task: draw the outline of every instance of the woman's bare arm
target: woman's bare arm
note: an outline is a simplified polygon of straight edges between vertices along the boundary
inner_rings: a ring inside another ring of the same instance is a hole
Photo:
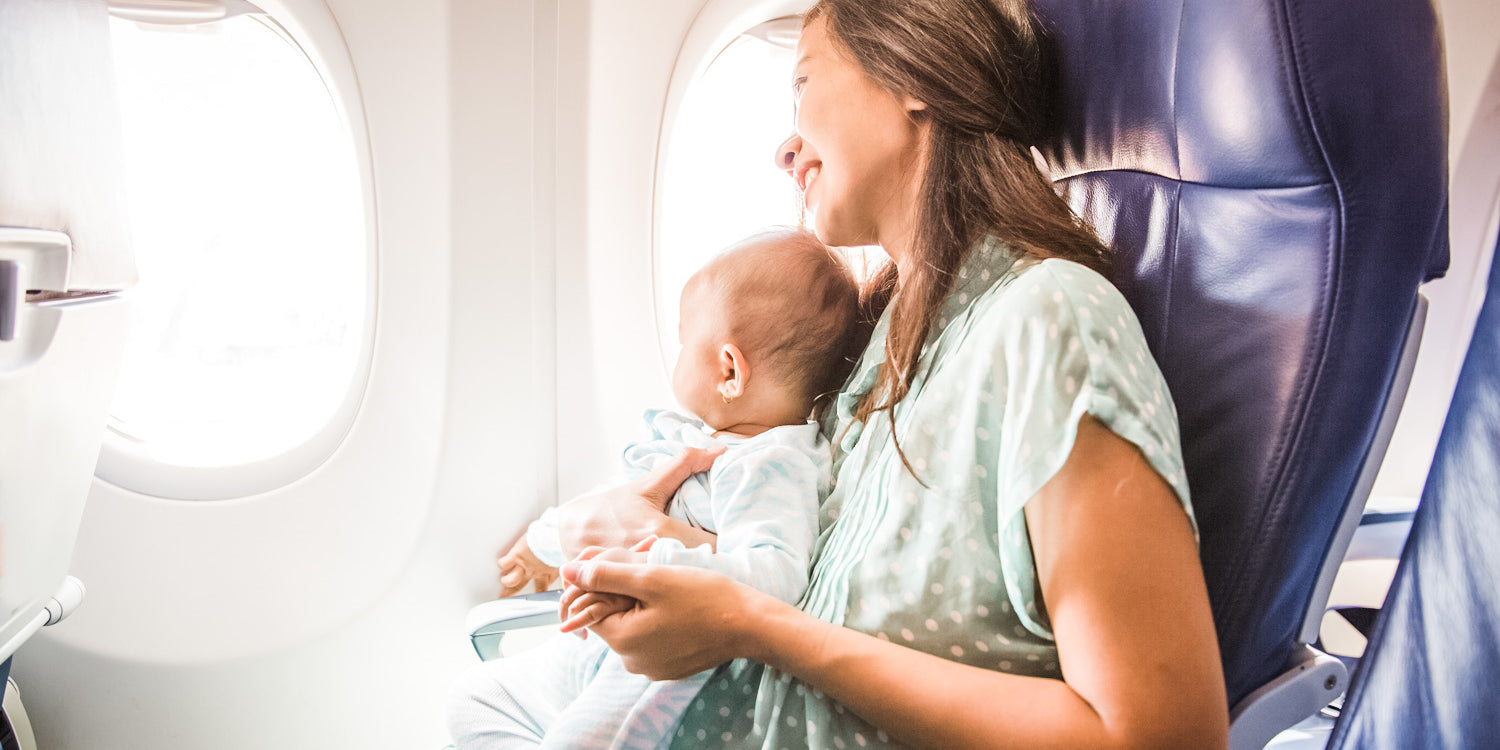
[[[1028,505],[1027,516],[1041,580],[1066,681],[1011,675],[960,664],[820,621],[764,595],[706,572],[607,564],[564,567],[564,578],[588,588],[601,587],[640,599],[638,608],[606,619],[592,628],[624,656],[627,668],[656,677],[680,677],[742,655],[790,673],[826,693],[902,742],[920,747],[1055,748],[1214,748],[1227,744],[1227,707],[1207,596],[1189,525],[1175,498],[1134,447],[1086,417],[1068,463]]]

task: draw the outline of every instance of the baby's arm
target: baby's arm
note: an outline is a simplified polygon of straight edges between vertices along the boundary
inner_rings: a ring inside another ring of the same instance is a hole
[[[548,509],[541,518],[531,524],[524,535],[497,561],[500,572],[501,591],[499,596],[503,598],[516,594],[534,581],[536,591],[544,591],[556,580],[558,567],[564,562],[558,541],[554,509]]]
[[[771,444],[721,462],[712,476],[710,490],[718,539],[717,551],[708,545],[689,547],[673,539],[660,539],[651,547],[648,558],[651,563],[689,565],[715,570],[793,604],[800,598],[807,584],[809,560],[816,535],[821,470],[807,453],[785,445]]]

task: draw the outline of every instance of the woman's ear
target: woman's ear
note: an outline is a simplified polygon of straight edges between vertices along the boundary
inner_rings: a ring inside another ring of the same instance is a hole
[[[726,403],[745,394],[749,379],[748,364],[742,352],[733,343],[726,343],[721,348],[719,355],[719,379],[718,390]]]
[[[924,111],[927,109],[926,103],[909,96],[902,96],[902,104],[908,113],[912,113]]]

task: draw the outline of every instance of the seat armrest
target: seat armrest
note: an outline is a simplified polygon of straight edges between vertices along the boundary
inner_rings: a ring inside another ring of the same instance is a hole
[[[1245,698],[1231,710],[1230,750],[1259,750],[1282,731],[1315,714],[1344,692],[1348,682],[1347,668],[1340,660],[1304,644],[1295,652],[1281,674]]]
[[[466,618],[466,629],[472,644],[481,660],[491,660],[500,656],[500,643],[505,634],[513,630],[559,623],[558,609],[562,591],[554,590],[532,594],[505,598],[480,604],[471,609]]]

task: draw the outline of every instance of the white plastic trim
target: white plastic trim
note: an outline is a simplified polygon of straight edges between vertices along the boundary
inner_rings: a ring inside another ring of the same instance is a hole
[[[72,249],[71,241],[68,235],[57,231],[23,227],[0,227],[0,246],[6,249],[4,256],[8,259],[20,261],[19,266],[19,288],[23,293],[28,290],[61,292],[66,290]]]
[[[1331,589],[1350,543],[1358,527],[1372,489],[1390,443],[1415,370],[1428,310],[1428,299],[1419,292],[1411,315],[1400,358],[1381,414],[1381,418],[1333,541],[1326,554],[1298,637],[1301,643],[1311,643],[1317,640]]]
[[[1467,138],[1458,150],[1450,184],[1450,248],[1452,265],[1449,275],[1468,279],[1462,330],[1466,334],[1449,354],[1455,388],[1458,373],[1467,354],[1474,326],[1486,297],[1490,267],[1493,262],[1497,236],[1497,206],[1500,202],[1500,51],[1491,64]]]
[[[85,595],[85,588],[80,580],[72,576],[66,576],[55,593],[43,605],[30,621],[10,639],[0,646],[0,663],[8,659],[40,629],[60,622],[77,609]]]
[[[379,304],[377,293],[379,262],[376,219],[377,211],[370,141],[358,80],[343,38],[331,16],[301,12],[309,4],[275,0],[262,0],[256,7],[236,0],[188,0],[187,6],[223,6],[218,17],[190,22],[199,24],[250,11],[262,13],[308,58],[328,90],[353,142],[364,208],[367,253],[363,342],[343,400],[323,428],[310,437],[274,456],[238,465],[201,467],[165,463],[155,458],[131,438],[111,428],[101,448],[96,474],[100,479],[127,490],[163,499],[218,500],[251,497],[294,483],[325,463],[344,442],[364,401],[371,370]],[[159,7],[163,0],[118,5]],[[122,15],[116,3],[111,5],[111,12]],[[155,19],[164,23],[190,23]]]
[[[486,602],[472,607],[466,617],[465,629],[479,659],[487,661],[497,658],[506,652],[501,646],[506,635],[515,631],[555,626],[559,621],[559,603],[561,591],[553,590]]]
[[[192,25],[215,22],[237,15],[263,12],[260,8],[244,0],[109,0],[109,12],[113,16],[141,23],[169,25]]]
[[[57,591],[45,606],[47,617],[45,625],[49,626],[59,623],[77,610],[86,595],[86,589],[82,581],[73,576],[66,576]]]
[[[0,662],[8,659],[38,631],[47,624],[48,614],[45,609],[35,615],[10,639],[0,645]]]

